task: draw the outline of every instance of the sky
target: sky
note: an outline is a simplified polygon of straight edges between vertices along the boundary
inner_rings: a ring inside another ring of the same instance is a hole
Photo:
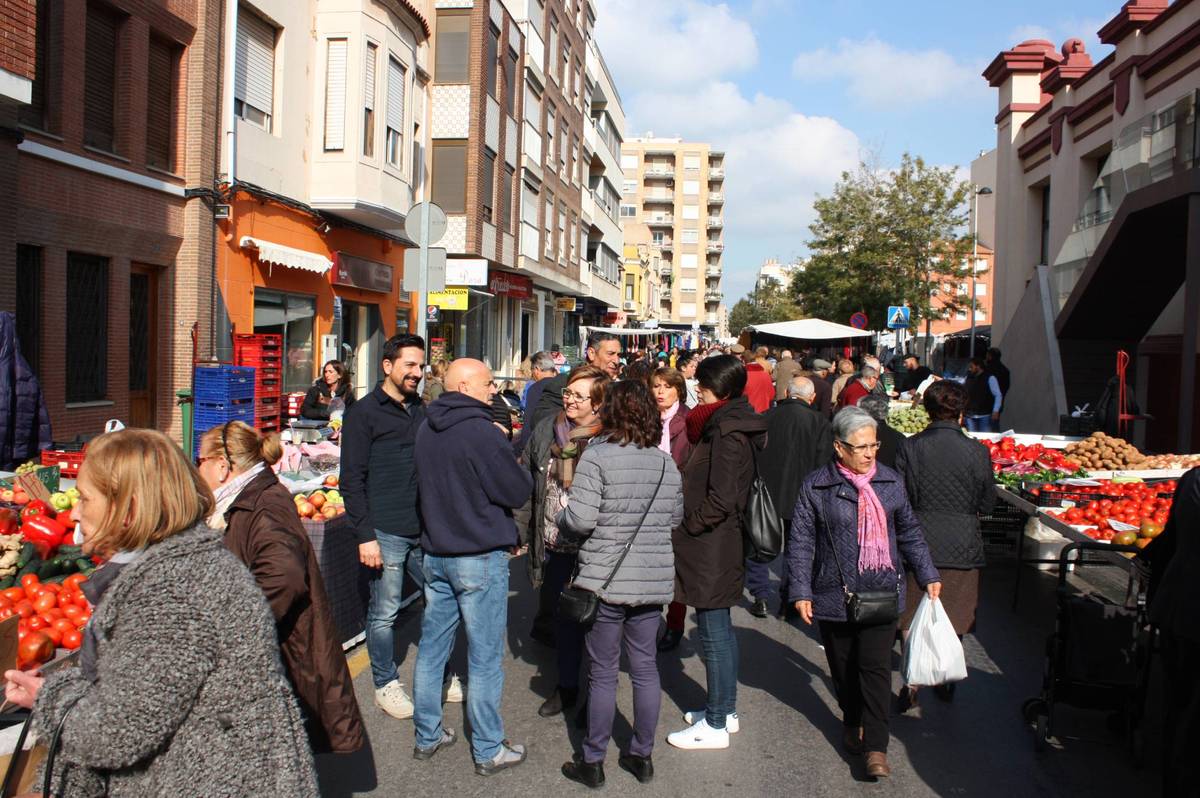
[[[596,39],[613,75],[627,117],[626,138],[652,133],[708,142],[726,152],[725,296],[728,307],[752,289],[760,263],[770,256],[787,261],[805,254],[814,197],[831,193],[842,172],[854,169],[863,155],[878,157],[883,166],[896,164],[906,151],[935,165],[957,167],[966,178],[971,160],[995,145],[996,93],[980,75],[999,52],[1029,38],[1045,38],[1060,46],[1067,38],[1080,37],[1095,62],[1111,52],[1095,34],[1120,8],[1121,0],[1102,3],[1073,0],[936,1],[856,0],[597,0]]]

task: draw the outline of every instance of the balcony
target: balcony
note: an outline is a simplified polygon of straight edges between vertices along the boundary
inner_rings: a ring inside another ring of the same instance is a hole
[[[657,193],[653,194],[647,194],[643,196],[644,205],[649,206],[653,204],[664,204],[673,205],[675,201],[675,197],[673,193]]]
[[[665,238],[657,242],[652,242],[652,244],[657,244],[663,252],[674,251],[673,240],[670,238]]]
[[[647,167],[644,172],[644,177],[655,179],[672,179],[675,175],[675,170],[673,166],[656,165]]]
[[[707,200],[710,205],[719,205],[724,203],[724,196],[722,192],[709,192]]]
[[[722,274],[722,268],[720,264],[716,263],[708,263],[706,269],[706,276],[710,278],[719,278]]]
[[[719,318],[718,314],[711,313],[706,315],[705,320],[705,324],[715,326],[719,324]]]
[[[672,227],[674,224],[674,219],[673,214],[656,214],[648,217],[645,221],[650,227]]]
[[[665,278],[671,278],[673,275],[673,265],[669,262],[660,262],[658,269],[659,276]]]
[[[707,222],[707,229],[718,229],[723,227],[723,219],[719,217],[708,217]]]
[[[709,179],[713,181],[719,181],[724,179],[725,175],[725,171],[723,167],[717,167],[709,169]]]
[[[707,252],[714,253],[719,253],[723,252],[723,243],[713,241],[709,241],[706,246]]]
[[[723,300],[723,292],[718,289],[709,289],[705,291],[705,302],[718,303]]]

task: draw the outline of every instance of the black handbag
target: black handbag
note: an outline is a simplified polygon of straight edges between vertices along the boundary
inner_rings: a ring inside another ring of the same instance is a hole
[[[836,545],[831,532],[826,528],[842,588],[844,592],[848,621],[864,625],[880,625],[896,622],[899,618],[899,575],[897,575],[897,587],[890,591],[849,591],[837,553]]]
[[[769,491],[759,471],[757,456],[752,450],[751,457],[754,464],[754,478],[749,491],[747,503],[742,515],[744,553],[746,558],[757,563],[770,563],[782,553],[785,531],[782,520],[775,507]]]
[[[599,597],[597,592],[574,585],[574,580],[578,575],[578,563],[572,581],[560,593],[557,606],[560,618],[586,626],[594,622],[598,611]],[[625,545],[615,565],[599,590],[607,589],[632,546],[641,527],[645,522],[661,487],[665,475],[666,459],[657,485],[639,523]]]

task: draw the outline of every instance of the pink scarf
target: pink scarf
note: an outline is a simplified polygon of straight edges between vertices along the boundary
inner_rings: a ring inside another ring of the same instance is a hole
[[[873,464],[869,472],[860,475],[838,462],[837,469],[858,491],[858,526],[857,533],[859,549],[858,572],[862,573],[869,570],[894,570],[891,558],[886,514],[876,493],[871,485],[871,481],[876,474],[877,465]]]
[[[680,407],[680,402],[676,401],[667,411],[661,413],[662,429],[662,434],[660,443],[658,448],[667,454],[671,454],[670,437],[670,424],[672,420],[679,411]]]

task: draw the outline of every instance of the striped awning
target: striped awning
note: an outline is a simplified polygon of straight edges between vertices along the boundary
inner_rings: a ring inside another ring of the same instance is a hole
[[[275,264],[291,268],[303,270],[321,275],[329,272],[333,265],[333,261],[323,255],[244,235],[240,241],[240,247],[256,249],[258,258],[261,262]]]

